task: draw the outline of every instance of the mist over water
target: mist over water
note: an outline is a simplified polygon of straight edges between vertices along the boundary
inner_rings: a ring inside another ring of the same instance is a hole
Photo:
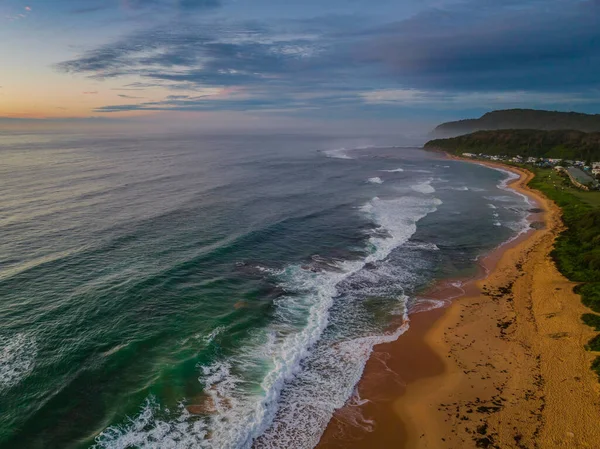
[[[446,160],[418,149],[330,137],[289,135],[209,136],[192,135],[95,137],[56,134],[44,136],[22,134],[0,144],[0,315],[0,405],[0,446],[8,448],[142,448],[312,448],[318,441],[334,410],[350,399],[374,344],[402,337],[421,290],[438,279],[472,273],[475,258],[524,229],[529,203],[505,188],[506,173],[471,164]]]

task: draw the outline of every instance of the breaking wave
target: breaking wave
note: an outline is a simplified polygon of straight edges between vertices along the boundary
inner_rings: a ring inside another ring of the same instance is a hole
[[[337,148],[339,149],[324,150],[323,152],[326,156],[330,158],[343,159],[355,159],[347,154],[349,150],[345,148]]]
[[[441,202],[435,198],[406,196],[395,199],[373,199],[359,209],[378,226],[368,239],[366,255],[360,260],[328,261],[326,265],[320,257],[313,258],[313,266],[291,265],[279,270],[264,270],[266,275],[273,278],[285,294],[275,300],[275,320],[251,338],[240,353],[219,359],[209,365],[200,367],[204,393],[198,404],[182,402],[177,410],[167,411],[150,396],[139,413],[125,424],[109,427],[97,437],[95,447],[116,449],[131,447],[175,448],[311,448],[316,444],[335,410],[343,405],[352,394],[375,344],[396,340],[408,327],[407,298],[402,292],[402,280],[410,282],[411,274],[386,264],[385,259],[415,233],[418,221],[435,210]],[[374,326],[372,318],[365,315],[364,298],[379,293],[387,301],[391,316],[396,313],[400,321],[393,332]],[[390,302],[390,285],[397,290],[396,299]],[[335,303],[342,296],[344,304]]]
[[[37,346],[34,338],[22,333],[11,336],[0,336],[0,392],[16,385],[32,371],[37,353]]]
[[[431,185],[432,180],[434,179],[429,179],[429,180],[419,183],[412,185],[411,184],[411,189],[417,192],[425,194],[430,194],[435,192],[435,188]]]

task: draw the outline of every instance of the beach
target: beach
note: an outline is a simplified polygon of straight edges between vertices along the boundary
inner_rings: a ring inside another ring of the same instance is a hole
[[[6,150],[9,169],[5,170],[7,206],[15,218],[2,222],[2,250],[8,265],[0,272],[1,313],[7,324],[0,335],[0,381],[4,419],[0,425],[0,448],[61,447],[111,449],[130,447],[236,447],[313,449],[331,423],[322,443],[337,447],[415,447],[426,441],[446,447],[445,441],[498,439],[493,420],[509,409],[492,413],[495,398],[487,393],[513,372],[510,363],[533,373],[539,348],[523,350],[516,302],[494,297],[504,284],[488,285],[493,291],[479,300],[478,282],[511,250],[544,234],[530,229],[528,218],[537,207],[506,185],[518,177],[416,148],[385,147],[349,150],[327,139],[318,142],[323,151],[313,151],[314,139],[296,140],[217,136],[204,142],[184,134],[178,141],[143,137],[138,152],[129,151],[131,141],[57,135],[51,143],[32,140],[23,145],[39,157],[24,158],[10,144]],[[514,354],[516,360],[500,361],[477,354],[489,348]],[[527,405],[542,407],[533,384]],[[582,354],[583,337],[564,355]],[[473,432],[452,435],[456,421]],[[510,384],[496,395],[512,400]],[[554,342],[569,341],[559,326]],[[49,171],[44,161],[52,159],[62,162]],[[584,359],[580,379],[590,378]],[[165,167],[164,150],[167,143],[171,149]],[[540,223],[544,218],[539,213],[529,218]]]
[[[562,228],[559,207],[539,193],[526,187],[532,173],[499,164],[485,163],[491,166],[515,172],[520,176],[510,184],[510,188],[529,197],[536,205],[530,221],[537,223],[532,229],[493,251],[480,260],[480,274],[469,280],[452,280],[437,284],[427,297],[444,300],[448,307],[411,314],[410,329],[396,341],[375,347],[353,400],[337,411],[320,443],[321,448],[395,447],[400,448],[551,448],[600,447],[600,430],[597,425],[600,385],[589,367],[594,355],[583,348],[594,333],[592,329],[582,324],[580,318],[587,310],[573,291],[574,284],[560,274],[550,257],[554,241]]]
[[[13,217],[0,223],[5,264],[0,272],[1,314],[7,324],[0,333],[0,392],[4,418],[0,424],[0,448],[60,447],[85,448],[164,447],[315,448],[335,412],[351,399],[375,345],[399,339],[411,343],[403,378],[416,381],[444,368],[438,357],[422,357],[429,348],[417,330],[427,331],[440,308],[428,313],[414,313],[443,304],[436,302],[463,292],[452,284],[427,298],[417,298],[439,280],[463,278],[477,273],[475,259],[527,227],[528,203],[505,187],[506,174],[443,158],[419,148],[361,147],[360,142],[341,145],[337,140],[219,136],[203,140],[188,134],[164,139],[148,136],[115,138],[57,135],[48,142],[33,135],[20,147],[0,142],[6,157],[4,206]],[[379,412],[376,430],[384,429],[383,418],[394,431],[400,424],[395,414]],[[385,388],[386,398],[399,398],[404,391]],[[405,431],[380,433],[401,441]],[[388,364],[396,372],[403,367],[393,359]],[[356,413],[357,424],[370,426]],[[47,160],[60,161],[48,169]],[[387,373],[377,367],[368,372]]]

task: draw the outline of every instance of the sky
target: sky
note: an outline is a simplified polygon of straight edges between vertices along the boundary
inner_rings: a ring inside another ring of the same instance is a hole
[[[292,123],[389,123],[442,120],[476,116],[489,110],[518,107],[600,113],[600,0],[133,0],[0,0],[0,119],[21,121],[31,119],[153,121],[215,124]]]

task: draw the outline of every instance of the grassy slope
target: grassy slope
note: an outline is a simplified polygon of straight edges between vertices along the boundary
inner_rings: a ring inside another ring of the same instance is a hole
[[[580,283],[576,289],[577,293],[581,294],[583,303],[595,313],[587,313],[582,316],[582,321],[600,331],[600,192],[585,192],[573,188],[569,182],[551,170],[545,169],[535,169],[535,178],[529,183],[530,187],[537,189],[556,202],[561,208],[563,212],[563,220],[567,228],[558,238],[552,255],[560,271],[570,280]],[[600,333],[588,343],[588,349],[595,351],[600,351]],[[600,375],[600,356],[592,363],[592,368]]]

